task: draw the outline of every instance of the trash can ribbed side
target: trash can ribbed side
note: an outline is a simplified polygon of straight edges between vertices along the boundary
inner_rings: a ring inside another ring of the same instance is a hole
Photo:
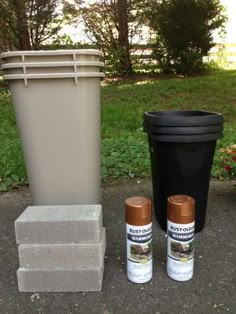
[[[23,62],[19,66],[19,60],[25,53],[19,54],[9,53],[10,57],[3,57],[7,60],[5,77],[9,82],[17,124],[20,134],[28,177],[34,205],[81,204],[97,204],[101,203],[100,192],[100,80],[104,75],[100,71],[102,63],[98,62],[100,52],[94,55],[90,52],[78,50],[73,52],[69,51],[60,52],[54,51],[47,55],[27,52]]]

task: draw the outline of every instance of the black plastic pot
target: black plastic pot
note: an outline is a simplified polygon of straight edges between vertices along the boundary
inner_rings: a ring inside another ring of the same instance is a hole
[[[202,111],[162,111],[160,112],[148,112],[144,113],[144,131],[148,133],[152,171],[153,195],[154,209],[157,220],[162,229],[166,230],[167,217],[166,212],[167,200],[168,196],[175,194],[186,194],[194,197],[196,202],[195,225],[196,232],[201,231],[204,227],[210,176],[217,138],[222,137],[223,122],[223,118],[221,114]]]

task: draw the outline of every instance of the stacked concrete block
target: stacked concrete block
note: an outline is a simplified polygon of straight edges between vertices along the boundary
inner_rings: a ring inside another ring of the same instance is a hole
[[[101,205],[71,205],[69,206],[31,206],[26,209],[15,222],[16,239],[18,246],[20,266],[17,272],[19,290],[23,292],[53,292],[62,291],[66,292],[75,291],[100,291],[102,286],[106,240],[105,228],[102,227],[102,209]]]

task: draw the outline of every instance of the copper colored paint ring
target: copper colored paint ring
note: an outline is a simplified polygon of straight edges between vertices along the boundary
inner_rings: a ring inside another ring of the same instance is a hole
[[[144,197],[138,196],[137,196],[126,199],[125,204],[125,220],[128,224],[136,226],[140,226],[149,224],[151,221],[151,203],[150,199]]]
[[[173,195],[168,197],[167,212],[167,216],[169,221],[180,224],[185,224],[193,222],[195,219],[195,201],[192,197],[185,195]]]

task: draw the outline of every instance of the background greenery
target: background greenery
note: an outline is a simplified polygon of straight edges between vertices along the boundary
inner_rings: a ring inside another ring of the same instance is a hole
[[[185,73],[194,73],[202,71],[204,67],[204,57],[207,56],[211,48],[215,45],[213,33],[217,31],[222,34],[226,20],[224,9],[219,0],[163,0],[161,1],[153,1],[152,8],[147,11],[147,16],[150,21],[151,28],[156,32],[156,36],[153,40],[153,56],[155,57],[162,72]]]
[[[154,71],[177,73],[194,73],[204,70],[204,64],[210,50],[216,43],[214,33],[222,34],[225,28],[226,16],[224,8],[219,0],[99,0],[95,1],[67,0],[49,0],[45,1],[31,0],[0,0],[0,51],[17,50],[34,50],[45,49],[45,45],[51,49],[62,46],[66,48],[79,47],[83,44],[89,44],[103,51],[105,56],[105,70],[122,76],[130,74],[150,63]],[[69,35],[63,34],[64,26],[74,27],[74,32],[84,29],[86,36],[78,33],[81,42],[75,44]],[[142,49],[138,43],[142,43]],[[149,52],[149,58],[145,57]]]
[[[142,116],[145,111],[152,111],[178,109],[197,109],[221,112],[225,118],[224,129],[224,138],[218,140],[212,174],[219,179],[236,178],[236,161],[230,159],[227,152],[218,151],[222,148],[228,148],[236,143],[236,70],[227,71],[216,71],[211,74],[197,77],[175,78],[170,79],[138,78],[123,80],[106,80],[102,82],[102,108],[101,112],[102,118],[102,182],[118,179],[138,178],[150,176],[150,164],[147,140],[146,134],[142,130]],[[0,95],[0,190],[6,190],[10,186],[16,187],[27,181],[25,171],[20,142],[16,126],[14,114],[8,89],[2,89]]]

